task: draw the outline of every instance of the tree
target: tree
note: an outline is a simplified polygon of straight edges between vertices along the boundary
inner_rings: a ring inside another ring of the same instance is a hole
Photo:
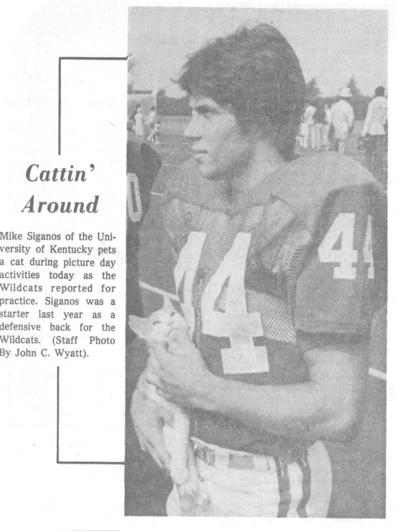
[[[312,77],[306,84],[306,100],[311,101],[318,99],[320,97],[321,93],[317,83],[316,77]]]
[[[366,116],[368,104],[371,98],[364,96],[358,86],[355,76],[352,76],[349,81],[347,85],[352,93],[351,103],[353,107],[354,113],[357,120],[363,120]]]
[[[359,88],[356,80],[353,74],[350,79],[347,85],[351,91],[353,98],[357,98],[362,97],[362,94]]]

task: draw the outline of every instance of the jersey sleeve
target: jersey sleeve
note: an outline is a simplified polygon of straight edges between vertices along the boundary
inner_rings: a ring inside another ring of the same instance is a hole
[[[369,337],[373,318],[376,310],[386,302],[386,228],[385,201],[376,186],[362,187],[350,186],[333,193],[326,199],[316,223],[313,233],[313,242],[297,281],[294,311],[295,326],[297,330],[316,335],[326,335],[334,338],[355,336],[365,338]]]

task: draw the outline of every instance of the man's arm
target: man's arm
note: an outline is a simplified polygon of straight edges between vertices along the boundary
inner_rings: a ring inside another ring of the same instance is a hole
[[[210,397],[206,398],[202,406],[209,404],[209,409],[217,411],[260,429],[289,437],[346,441],[352,438],[358,421],[366,374],[362,358],[344,352],[329,349],[325,351],[315,350],[308,352],[305,357],[310,369],[310,381],[301,384],[274,386],[254,386],[232,381],[222,380],[216,385],[210,387]]]
[[[348,116],[349,126],[349,132],[353,132],[352,131],[354,127],[354,121],[355,119],[353,107],[350,104]]]
[[[372,107],[371,103],[373,102],[370,102],[367,109],[367,114],[364,123],[362,132],[362,136],[366,136],[369,130],[372,116]]]
[[[304,356],[309,368],[310,378],[307,382],[289,385],[252,385],[218,377],[208,371],[198,350],[189,340],[179,337],[179,341],[171,342],[172,355],[161,348],[154,351],[155,355],[153,368],[157,376],[156,385],[168,400],[174,401],[186,406],[220,413],[238,420],[259,430],[296,438],[314,439],[348,440],[353,436],[355,427],[359,420],[367,373],[366,355],[360,352],[365,349],[365,345],[357,345],[350,353],[333,348],[326,348],[310,350]]]

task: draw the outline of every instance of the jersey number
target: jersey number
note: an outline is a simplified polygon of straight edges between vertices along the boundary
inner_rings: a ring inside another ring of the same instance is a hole
[[[324,239],[320,245],[318,251],[320,261],[324,263],[339,263],[334,267],[333,274],[335,279],[345,279],[352,280],[356,279],[357,271],[356,265],[358,261],[358,251],[354,249],[354,237],[355,213],[339,213],[326,234]],[[371,216],[368,215],[365,239],[362,251],[364,262],[369,265],[368,270],[368,279],[374,279],[374,267],[372,245],[372,225]],[[340,247],[337,243],[340,242]]]
[[[264,337],[260,314],[256,312],[247,313],[247,307],[244,280],[248,250],[250,245],[251,233],[238,233],[231,248],[226,254],[216,271],[208,282],[203,292],[201,302],[202,333],[215,337],[228,337],[230,341],[230,347],[221,349],[221,353],[224,373],[229,374],[261,373],[269,371],[268,354],[265,346],[255,346],[253,337]],[[191,232],[181,252],[174,272],[177,290],[181,286],[183,295],[182,308],[189,326],[194,329],[195,321],[194,309],[192,305],[192,293],[194,277],[197,270],[206,234],[201,232]],[[224,311],[218,310],[218,300],[225,289],[225,302]]]

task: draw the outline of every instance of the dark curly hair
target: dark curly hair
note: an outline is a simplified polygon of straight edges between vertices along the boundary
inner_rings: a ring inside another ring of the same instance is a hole
[[[270,136],[283,157],[287,160],[292,158],[297,133],[304,104],[305,92],[305,83],[298,59],[288,42],[276,28],[266,24],[261,24],[251,28],[241,27],[229,36],[214,40],[189,57],[178,80],[180,87],[191,95],[208,97],[233,113],[242,131],[247,132],[254,123],[264,136]]]

